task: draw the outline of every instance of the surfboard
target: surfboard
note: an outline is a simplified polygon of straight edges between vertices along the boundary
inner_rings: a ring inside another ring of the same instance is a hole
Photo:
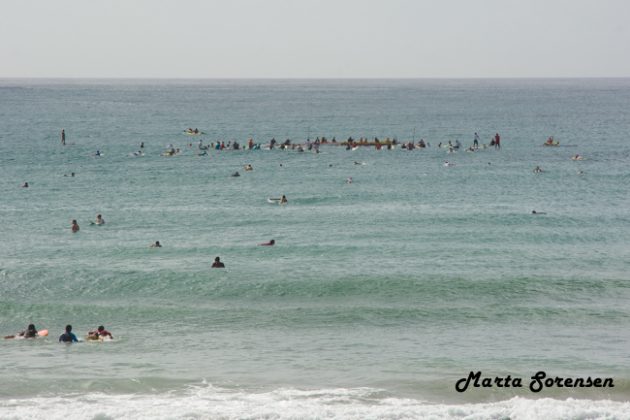
[[[99,337],[95,337],[87,335],[85,338],[85,341],[88,342],[110,342],[114,340],[112,338],[108,336],[104,337],[100,336]]]

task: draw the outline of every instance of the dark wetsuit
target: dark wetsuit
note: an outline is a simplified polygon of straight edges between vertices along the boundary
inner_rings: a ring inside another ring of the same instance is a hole
[[[64,342],[69,343],[74,342],[78,342],[78,340],[74,333],[70,332],[66,332],[59,337],[59,342]]]

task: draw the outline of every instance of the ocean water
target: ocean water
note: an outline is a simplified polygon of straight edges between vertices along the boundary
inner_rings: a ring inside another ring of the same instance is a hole
[[[32,323],[51,332],[47,338],[0,341],[0,418],[380,418],[630,418],[630,187],[630,79],[556,79],[552,80],[203,80],[196,81],[116,80],[0,80],[0,335],[14,334]],[[223,140],[267,144],[271,138],[301,143],[317,137],[427,140],[431,147],[409,151],[322,145],[319,153],[290,150],[213,150],[199,157],[197,144]],[[540,370],[552,377],[612,377],[615,388],[546,388],[537,394],[528,389],[530,377]],[[473,371],[489,377],[523,377],[523,388],[473,388],[457,393],[455,383]],[[114,334],[114,342],[63,345],[56,342],[66,324],[72,324],[79,338],[102,323]],[[477,131],[484,144],[497,132],[501,134],[502,148],[449,152],[437,144],[458,140],[467,148]],[[284,193],[290,202],[282,207],[266,201]],[[179,156],[161,156],[169,143],[183,151]],[[227,265],[223,271],[209,268],[216,255]],[[206,134],[191,137],[182,131],[196,126]],[[560,147],[541,146],[553,134]],[[82,230],[72,235],[70,220],[76,219]],[[132,157],[142,141],[145,145],[143,157]],[[107,224],[90,226],[99,212]],[[67,146],[60,145],[60,129],[65,128]],[[275,247],[256,246],[273,238]],[[158,239],[164,247],[148,248]]]

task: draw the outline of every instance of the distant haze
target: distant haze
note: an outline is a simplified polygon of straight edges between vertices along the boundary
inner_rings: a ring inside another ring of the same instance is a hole
[[[630,1],[624,0],[208,0],[103,0],[3,1],[0,16],[0,77],[243,78],[400,78],[435,77],[630,77]]]

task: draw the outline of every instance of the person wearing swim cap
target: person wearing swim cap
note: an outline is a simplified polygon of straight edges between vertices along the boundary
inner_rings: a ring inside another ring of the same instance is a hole
[[[65,333],[63,334],[59,337],[59,342],[69,343],[78,342],[78,340],[76,336],[72,331],[72,327],[71,325],[67,325],[65,329]]]

